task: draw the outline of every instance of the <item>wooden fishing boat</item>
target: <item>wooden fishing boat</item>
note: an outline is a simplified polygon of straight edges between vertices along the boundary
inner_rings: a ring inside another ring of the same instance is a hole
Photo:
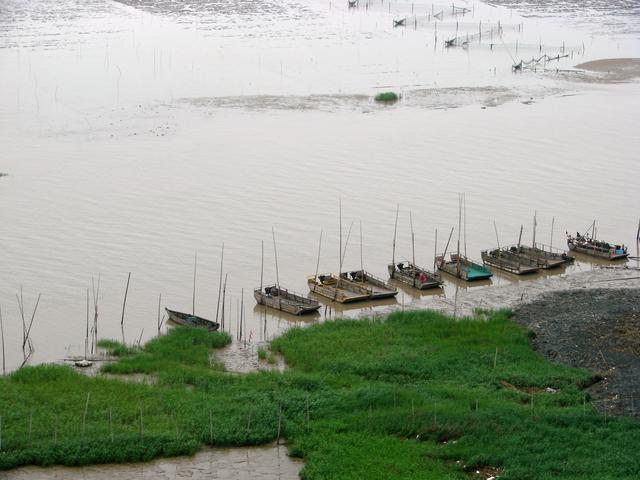
[[[534,248],[526,245],[515,245],[510,247],[510,251],[536,262],[539,267],[543,269],[548,269],[557,268],[573,262],[575,258],[562,251],[552,251],[550,248],[545,250],[545,246],[537,243]]]
[[[443,254],[436,257],[436,263],[438,270],[449,274],[466,281],[474,281],[488,279],[493,276],[492,275],[491,271],[483,265],[482,265],[471,260],[466,256],[456,253],[451,253],[449,262],[448,260],[447,262]]]
[[[363,270],[354,270],[356,271],[345,272],[341,273],[341,279],[349,280],[369,290],[370,294],[369,295],[371,300],[389,298],[396,296],[398,292],[397,288]]]
[[[570,235],[568,235],[567,241],[569,249],[572,251],[599,258],[610,260],[615,260],[627,258],[629,256],[627,248],[625,245],[613,245],[606,242],[593,239],[587,234],[581,236],[578,232],[575,237]]]
[[[323,275],[312,276],[308,278],[308,285],[311,292],[332,301],[336,301],[340,303],[346,303],[369,300],[370,298],[370,291],[366,288],[348,280],[339,277],[333,274],[321,274]]]
[[[216,322],[197,316],[190,314],[171,310],[165,307],[165,309],[171,321],[177,324],[190,327],[206,328],[210,331],[215,331],[219,329],[220,325]]]
[[[417,289],[422,290],[441,287],[443,283],[439,274],[430,272],[425,269],[415,265],[408,261],[388,265],[389,277],[402,283],[413,287]]]
[[[295,315],[301,315],[317,311],[320,307],[319,302],[302,296],[275,285],[271,285],[263,288],[258,288],[254,290],[254,296],[258,304],[263,305]]]
[[[519,275],[538,272],[539,268],[537,261],[531,259],[513,252],[509,249],[503,249],[498,248],[490,250],[483,250],[481,254],[484,264],[512,273]]]

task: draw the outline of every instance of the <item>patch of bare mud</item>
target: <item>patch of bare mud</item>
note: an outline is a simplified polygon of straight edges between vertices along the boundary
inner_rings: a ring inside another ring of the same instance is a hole
[[[620,414],[640,416],[640,332],[640,288],[592,288],[588,289],[557,291],[546,293],[534,301],[516,309],[514,319],[535,333],[533,343],[535,348],[552,361],[590,370],[595,376],[588,389],[594,406],[604,414]]]
[[[594,83],[625,83],[640,78],[640,58],[618,58],[616,59],[603,59],[582,63],[575,66],[576,71],[566,75],[570,79]]]
[[[286,446],[273,444],[258,447],[218,448],[205,448],[191,457],[163,458],[144,463],[98,465],[83,467],[68,467],[56,466],[44,468],[38,467],[25,467],[0,473],[0,479],[13,480],[83,480],[87,479],[98,480],[109,480],[115,478],[119,480],[175,480],[185,478],[193,480],[217,479],[240,480],[258,478],[262,480],[292,480],[297,479],[304,462],[288,457]]]
[[[212,97],[184,98],[177,100],[177,104],[210,110],[225,109],[240,109],[250,111],[267,111],[271,110],[336,112],[341,111],[362,111],[366,113],[401,107],[417,108],[434,110],[459,108],[476,105],[484,107],[494,107],[517,101],[528,103],[565,92],[564,89],[539,86],[517,89],[500,86],[478,87],[418,88],[401,91],[401,100],[391,105],[376,103],[372,96],[360,94],[322,94],[302,96],[296,95],[255,95]]]
[[[472,316],[475,309],[494,309],[507,308],[514,309],[523,304],[531,302],[546,293],[557,291],[578,290],[591,288],[608,289],[640,288],[640,272],[634,269],[621,268],[617,269],[598,269],[573,273],[565,275],[551,276],[529,281],[525,281],[499,286],[490,286],[483,288],[467,290],[459,289],[457,298],[435,298],[433,308],[458,317]]]
[[[285,370],[285,363],[283,358],[279,355],[269,351],[267,342],[243,343],[245,342],[235,342],[224,348],[215,351],[215,355],[216,359],[224,364],[225,371],[240,374],[249,373],[259,371],[270,371],[274,370],[281,371]],[[258,355],[258,352],[262,347],[267,353],[267,359],[261,360]]]

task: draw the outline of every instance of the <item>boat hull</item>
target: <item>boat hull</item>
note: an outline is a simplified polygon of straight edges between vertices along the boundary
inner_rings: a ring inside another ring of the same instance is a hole
[[[341,278],[355,283],[369,290],[369,297],[373,300],[389,298],[395,297],[399,291],[395,287],[374,276],[363,270],[357,270],[355,271],[341,273]]]
[[[441,287],[443,283],[437,273],[433,273],[421,268],[408,263],[408,267],[399,270],[395,264],[389,264],[388,267],[389,277],[404,284],[420,290],[424,290]],[[423,280],[420,279],[420,273],[423,273]]]
[[[579,253],[597,258],[609,260],[618,260],[625,259],[629,256],[628,252],[624,251],[621,253],[615,253],[615,251],[602,251],[596,248],[590,248],[592,247],[577,245],[569,242],[568,246],[570,250]]]
[[[254,290],[254,297],[257,303],[278,310],[294,315],[302,315],[315,312],[320,308],[320,304],[314,300],[306,298],[275,286],[264,287],[264,290],[259,288]]]
[[[472,261],[465,257],[461,256],[459,260],[456,254],[451,254],[451,261],[447,261],[441,256],[436,259],[438,268],[438,270],[453,276],[469,282],[484,280],[491,278],[493,275],[491,271],[482,265]]]
[[[200,317],[177,311],[171,310],[165,307],[165,309],[171,321],[177,324],[184,326],[198,328],[205,328],[211,331],[217,331],[220,327],[219,323]]]
[[[370,300],[370,294],[368,290],[341,278],[337,278],[333,275],[320,275],[317,277],[313,276],[308,278],[308,286],[311,292],[324,298],[331,301],[335,301],[341,303],[349,303]]]
[[[511,252],[508,250],[497,250],[485,251],[481,252],[482,259],[485,264],[504,271],[518,275],[529,274],[537,272],[539,269],[537,262],[530,259]]]
[[[549,251],[538,247],[530,247],[522,245],[518,246],[513,246],[510,250],[523,257],[535,261],[540,268],[545,269],[551,269],[560,267],[573,262],[575,258],[563,252],[562,253]]]

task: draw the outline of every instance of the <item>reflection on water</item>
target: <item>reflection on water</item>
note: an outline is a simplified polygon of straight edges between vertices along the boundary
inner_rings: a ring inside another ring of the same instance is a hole
[[[110,480],[116,478],[120,480],[177,480],[185,477],[194,480],[224,479],[233,480],[250,480],[256,478],[263,480],[293,480],[299,478],[298,474],[303,465],[302,461],[288,457],[286,446],[269,445],[271,446],[205,449],[201,450],[192,457],[181,457],[165,459],[157,459],[146,463],[124,464],[115,465],[111,464],[82,467],[62,467],[58,466],[45,468],[25,467],[6,472],[0,472],[0,479],[13,480],[52,480],[56,479],[75,480]]]

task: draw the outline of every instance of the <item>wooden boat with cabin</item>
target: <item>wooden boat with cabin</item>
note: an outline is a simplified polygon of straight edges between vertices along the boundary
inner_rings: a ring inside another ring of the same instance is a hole
[[[348,280],[365,288],[370,291],[369,295],[370,299],[374,300],[395,297],[398,292],[397,288],[389,284],[383,280],[361,269],[348,272],[341,272],[341,278]]]
[[[220,327],[219,323],[195,315],[172,310],[165,307],[165,309],[171,321],[177,324],[190,327],[206,328],[210,331],[217,331]]]
[[[392,261],[387,267],[390,278],[417,289],[422,290],[433,288],[438,288],[443,285],[440,276],[437,272],[431,272],[424,268],[417,266],[415,262],[415,238],[412,219],[412,214],[410,211],[410,225],[412,248],[412,261],[404,261],[396,264],[395,255],[399,207],[398,205],[396,212],[394,231],[392,257]],[[436,231],[436,245],[437,243],[437,229]]]
[[[624,259],[629,256],[627,247],[624,245],[614,245],[607,242],[593,239],[588,234],[582,235],[578,234],[575,236],[568,235],[567,241],[569,249],[572,251],[598,258],[609,260],[615,260]]]
[[[519,255],[532,260],[536,262],[539,267],[543,269],[548,269],[557,268],[573,262],[575,258],[562,251],[552,251],[550,246],[547,250],[544,245],[538,244],[532,247],[525,245],[515,245],[510,247],[511,251]]]
[[[451,253],[449,262],[446,260],[444,255],[440,255],[436,257],[436,263],[438,270],[446,273],[466,281],[474,281],[488,279],[492,277],[492,272],[487,268],[463,255],[456,253]]]
[[[439,274],[430,272],[427,270],[413,264],[412,262],[406,261],[395,264],[388,264],[389,277],[417,289],[422,290],[441,287],[443,283]]]
[[[294,315],[301,315],[317,311],[320,307],[319,302],[313,300],[280,287],[278,265],[278,259],[275,235],[275,231],[272,226],[272,233],[277,284],[263,287],[264,267],[264,242],[262,242],[261,253],[261,272],[260,287],[254,290],[254,298],[258,304],[263,305]]]
[[[340,303],[347,303],[361,301],[365,301],[370,299],[370,291],[366,288],[350,281],[329,273],[308,277],[308,285],[311,292],[332,301],[336,301]]]
[[[539,268],[537,261],[531,259],[513,252],[509,249],[496,248],[491,250],[483,250],[481,253],[482,259],[485,265],[489,265],[495,268],[519,275],[538,272]]]
[[[254,297],[259,305],[263,305],[295,315],[301,315],[316,312],[320,307],[320,303],[314,300],[292,292],[286,289],[278,287],[277,285],[270,285],[263,288],[258,288],[254,290]]]
[[[470,259],[466,255],[466,199],[464,194],[459,194],[459,209],[458,228],[457,253],[451,253],[449,262],[445,259],[454,229],[452,228],[447,242],[445,247],[444,254],[436,255],[435,262],[437,270],[441,271],[465,281],[474,281],[485,280],[491,278],[493,274],[488,268]],[[464,250],[465,254],[461,254],[461,235],[463,224],[462,220],[463,204],[464,206],[464,242],[465,246]]]

